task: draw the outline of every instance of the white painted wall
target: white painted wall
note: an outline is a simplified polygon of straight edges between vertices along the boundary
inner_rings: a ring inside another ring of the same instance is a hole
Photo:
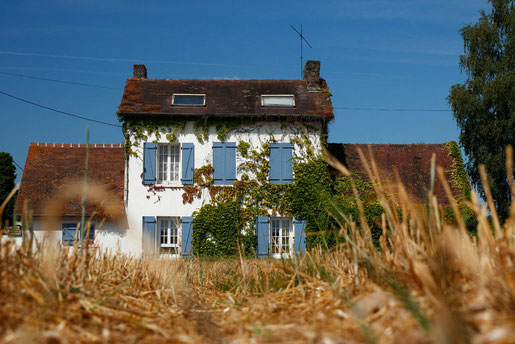
[[[141,249],[141,242],[134,242],[128,234],[127,225],[124,220],[118,223],[105,221],[100,228],[100,221],[92,221],[95,227],[95,238],[94,243],[99,246],[102,251],[107,250],[114,252],[118,251],[131,255],[136,255],[140,253]],[[52,246],[62,244],[62,224],[67,223],[79,223],[81,218],[69,217],[60,219],[52,225],[55,230],[46,230],[45,222],[49,220],[43,217],[34,216],[33,223],[34,238],[37,242]],[[25,240],[29,239],[29,234],[26,232]]]
[[[123,237],[122,252],[141,253],[142,249],[142,216],[166,217],[175,216],[190,216],[204,204],[210,200],[208,190],[203,190],[202,198],[194,200],[192,204],[183,204],[183,189],[167,189],[160,191],[149,191],[149,185],[142,185],[143,159],[143,142],[132,149],[138,152],[139,158],[130,156],[127,166],[126,177],[128,188],[126,195],[126,212],[128,216],[128,229]],[[321,147],[320,136],[323,124],[317,123],[308,123],[317,130],[305,128],[306,123],[255,122],[245,126],[239,127],[229,132],[226,137],[225,142],[237,142],[244,141],[250,144],[250,149],[262,150],[262,144],[274,140],[279,143],[289,143],[291,139],[295,137],[300,138],[303,131],[307,133],[307,137],[311,141],[317,155],[321,155]],[[194,133],[194,122],[190,121],[186,126],[183,134],[178,133],[177,143],[193,143],[195,159],[194,168],[198,168],[207,164],[212,164],[213,153],[212,148],[213,142],[219,142],[215,127],[210,127],[208,138],[201,144]],[[304,148],[294,145],[294,157],[306,157]],[[246,161],[237,150],[236,161],[236,167]],[[166,134],[162,134],[157,143],[169,144]],[[147,142],[152,142],[156,140],[156,135],[149,135]],[[237,178],[241,179],[241,173],[237,173]],[[115,239],[105,239],[110,242]]]

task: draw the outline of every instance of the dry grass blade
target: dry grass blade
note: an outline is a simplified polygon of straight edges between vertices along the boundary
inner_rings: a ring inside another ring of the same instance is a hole
[[[489,218],[495,218],[493,203],[487,199],[491,217],[474,192],[467,205],[477,217],[477,236],[470,236],[460,218],[458,208],[442,170],[433,173],[433,183],[443,184],[456,218],[457,227],[443,219],[445,211],[430,192],[428,204],[422,205],[413,200],[396,176],[396,182],[383,181],[375,163],[360,152],[383,211],[380,218],[381,236],[375,246],[362,213],[358,223],[348,214],[337,214],[338,208],[328,199],[328,207],[339,222],[339,244],[329,249],[319,246],[303,255],[279,260],[247,258],[241,248],[237,258],[212,260],[196,258],[175,261],[156,257],[129,257],[116,253],[102,252],[86,245],[82,255],[77,246],[69,248],[41,246],[33,252],[31,244],[18,245],[6,240],[0,241],[0,289],[2,293],[0,312],[0,342],[159,343],[175,342],[184,343],[260,342],[275,343],[400,343],[510,343],[515,337],[515,207],[511,208],[511,217],[502,225],[494,220],[495,236]],[[75,184],[63,195],[49,208],[57,213],[65,197],[81,197],[81,184]],[[88,185],[87,199],[91,200],[108,198],[104,191]],[[332,157],[327,157],[330,164],[353,181],[349,171]],[[30,228],[31,213],[27,211],[23,216],[25,228]],[[361,196],[353,183],[353,192],[358,203]],[[508,148],[507,165],[513,164]],[[105,203],[104,210],[109,213],[109,205]]]

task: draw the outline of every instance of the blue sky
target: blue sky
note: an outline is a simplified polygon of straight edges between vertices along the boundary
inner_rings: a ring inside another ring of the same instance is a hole
[[[465,79],[457,65],[464,45],[458,29],[477,20],[479,10],[488,8],[487,0],[329,0],[321,2],[309,1],[180,1],[78,0],[2,1],[0,7],[0,90],[37,103],[103,121],[117,123],[115,113],[121,98],[126,78],[131,76],[133,63],[145,63],[151,78],[259,78],[294,79],[300,76],[299,39],[290,27],[303,25],[305,36],[314,48],[304,47],[304,58],[322,61],[321,75],[329,83],[334,107],[414,109],[449,109],[446,100],[450,86]],[[439,143],[458,139],[459,132],[450,112],[370,111],[335,109],[335,120],[330,127],[329,142],[370,143]],[[24,166],[29,142],[84,143],[86,122],[52,112],[0,95],[0,115],[2,127],[0,150],[10,152],[17,163]],[[90,123],[90,143],[121,143],[122,136],[119,128]],[[93,88],[11,76],[1,72],[99,85],[109,88]]]

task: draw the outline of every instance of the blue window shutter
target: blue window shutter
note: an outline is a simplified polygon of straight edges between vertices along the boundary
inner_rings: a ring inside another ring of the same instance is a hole
[[[156,250],[156,221],[155,217],[143,216],[143,252],[149,254],[154,254]]]
[[[63,224],[62,225],[62,243],[65,244],[69,245],[73,245],[76,238],[77,223],[65,223]]]
[[[143,185],[151,185],[156,183],[156,158],[157,144],[153,142],[144,142],[143,166]]]
[[[95,228],[94,224],[91,224],[90,227],[89,239],[88,240],[92,241],[94,240]],[[82,234],[83,238],[85,238],[87,233],[87,227]]]
[[[293,180],[293,174],[292,157],[293,147],[291,143],[270,143],[270,183],[276,184],[291,183]]]
[[[281,145],[281,171],[282,183],[291,183],[293,180],[293,172],[292,157],[293,147],[291,143],[285,143]]]
[[[186,257],[191,257],[192,253],[192,239],[193,229],[192,225],[193,217],[189,216],[185,216],[183,217],[182,218],[182,230],[181,251],[183,256]]]
[[[215,185],[232,185],[236,179],[236,142],[213,142],[213,164],[214,170],[213,177]]]
[[[192,185],[194,182],[194,143],[183,143],[182,146],[182,185]]]
[[[226,142],[225,145],[225,184],[232,185],[236,179],[236,142]]]
[[[269,221],[268,217],[258,216],[257,219],[256,228],[258,244],[257,253],[258,257],[267,257],[269,254]]]
[[[300,253],[301,253],[305,252],[306,246],[306,240],[305,233],[306,221],[304,220],[295,220],[294,223],[294,229],[295,233],[294,236],[294,240],[295,252]]]
[[[282,182],[281,170],[281,149],[278,143],[270,143],[270,183],[277,184],[278,184]]]
[[[213,164],[214,170],[213,174],[214,184],[217,185],[224,185],[225,178],[225,153],[224,151],[225,147],[224,143],[218,142],[213,142]]]

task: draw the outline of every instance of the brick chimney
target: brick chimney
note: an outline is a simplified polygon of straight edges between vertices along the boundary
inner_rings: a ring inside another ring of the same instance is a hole
[[[315,90],[321,87],[320,78],[320,61],[318,61],[308,60],[305,65],[303,73],[303,78],[307,83],[308,89],[311,90]]]
[[[139,78],[147,78],[147,70],[144,64],[135,64],[133,67],[133,76]]]

